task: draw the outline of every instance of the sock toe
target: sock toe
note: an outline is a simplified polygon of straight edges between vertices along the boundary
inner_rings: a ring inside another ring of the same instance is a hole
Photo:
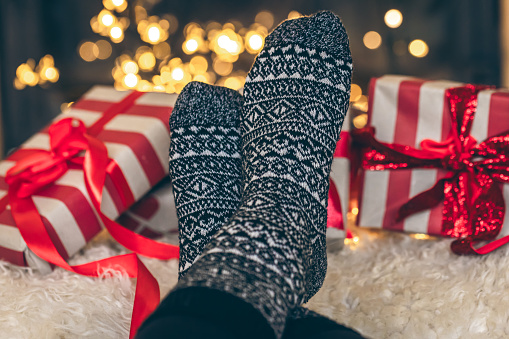
[[[349,49],[349,43],[346,31],[339,17],[329,11],[323,11],[312,16],[299,18],[285,21],[274,30],[265,40],[265,45],[271,47],[271,46],[286,45],[293,43],[303,46],[319,49],[323,51],[327,51],[332,54],[346,57],[351,60]]]
[[[193,81],[187,84],[179,95],[173,111],[170,117],[170,130],[185,126],[200,125],[208,125],[237,127],[239,123],[240,110],[243,100],[241,94],[229,88],[211,85],[205,83]]]

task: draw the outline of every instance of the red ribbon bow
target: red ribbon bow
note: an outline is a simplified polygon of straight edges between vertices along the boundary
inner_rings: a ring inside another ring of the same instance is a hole
[[[426,168],[435,168],[448,170],[448,174],[437,182],[432,188],[413,197],[399,209],[396,222],[418,212],[432,208],[443,201],[442,233],[447,236],[460,237],[451,244],[452,250],[458,254],[486,254],[508,242],[508,237],[502,238],[480,248],[473,248],[476,242],[494,239],[502,228],[505,211],[505,204],[500,183],[509,183],[509,131],[487,139],[479,144],[470,134],[471,128],[477,105],[477,93],[488,87],[468,85],[463,87],[448,89],[446,93],[452,125],[449,136],[443,143],[427,139],[421,142],[421,149],[403,145],[382,143],[375,140],[373,128],[367,128],[354,132],[355,141],[368,148],[363,151],[362,168],[372,170]]]
[[[100,210],[107,166],[109,162],[106,146],[100,140],[88,134],[84,123],[70,117],[59,121],[50,126],[49,130],[51,151],[39,150],[17,162],[7,173],[5,181],[9,184],[8,197],[13,217],[28,247],[40,258],[70,271],[89,276],[99,277],[98,268],[122,267],[131,278],[138,278],[138,283],[144,287],[142,293],[137,287],[134,302],[130,334],[130,338],[134,337],[137,329],[145,318],[156,308],[160,300],[158,283],[135,253],[141,254],[161,259],[178,258],[178,246],[160,243],[143,237],[123,227],[107,217]],[[82,265],[70,266],[63,258],[53,243],[31,197],[34,193],[49,186],[67,171],[69,162],[83,167],[86,187],[94,207],[106,228],[118,242],[134,252],[129,254],[113,257]]]

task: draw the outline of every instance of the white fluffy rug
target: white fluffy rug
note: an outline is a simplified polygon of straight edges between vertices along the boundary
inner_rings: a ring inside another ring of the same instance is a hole
[[[449,240],[418,240],[402,234],[376,233],[356,230],[359,236],[358,244],[348,245],[341,251],[329,255],[329,269],[324,288],[307,304],[310,308],[353,328],[369,338],[509,338],[509,246],[485,257],[459,257],[449,253]],[[133,285],[127,277],[118,274],[113,278],[100,280],[83,277],[58,269],[47,276],[0,262],[0,338],[127,338],[133,297]],[[124,251],[103,235],[71,261],[76,264],[98,259]],[[164,296],[176,282],[177,261],[161,262],[155,260],[143,260],[159,281]]]

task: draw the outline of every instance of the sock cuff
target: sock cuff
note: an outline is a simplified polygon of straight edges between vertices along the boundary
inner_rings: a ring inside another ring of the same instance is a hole
[[[183,126],[202,125],[209,125],[238,127],[240,123],[240,115],[243,99],[239,93],[229,88],[211,85],[205,83],[193,81],[187,84],[179,95],[170,118],[170,130]]]
[[[275,29],[265,40],[265,50],[271,47],[285,46],[291,44],[295,44],[328,52],[346,59],[351,60],[348,37],[345,29],[339,17],[329,11],[323,11],[313,16],[296,18],[298,19],[286,20]]]

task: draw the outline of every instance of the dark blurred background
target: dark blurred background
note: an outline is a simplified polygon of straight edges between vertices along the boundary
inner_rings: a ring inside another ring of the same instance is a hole
[[[500,4],[498,0],[422,0],[418,1],[388,0],[384,1],[370,0],[343,1],[333,0],[279,0],[240,1],[236,0],[209,1],[187,0],[174,1],[158,0],[1,0],[0,8],[0,94],[3,148],[4,154],[21,143],[42,127],[95,84],[114,85],[118,88],[178,92],[188,80],[195,79],[240,88],[259,47],[257,35],[263,37],[283,20],[324,10],[331,10],[340,16],[349,34],[354,63],[353,83],[357,85],[352,97],[361,111],[366,108],[366,92],[370,78],[387,74],[402,74],[433,79],[444,79],[501,86],[502,82]],[[384,17],[390,9],[400,10],[402,22],[396,13],[386,24]]]

